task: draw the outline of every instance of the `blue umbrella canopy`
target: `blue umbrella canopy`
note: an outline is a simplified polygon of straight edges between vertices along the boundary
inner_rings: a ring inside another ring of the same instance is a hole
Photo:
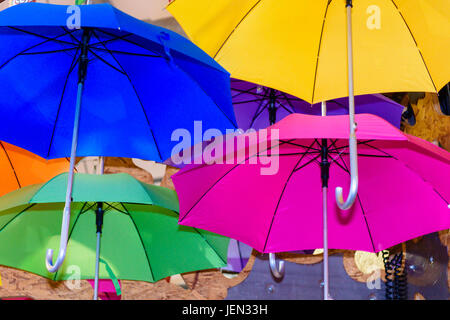
[[[76,7],[35,3],[16,5],[0,13],[0,135],[3,140],[22,147],[47,159],[64,157],[70,154],[78,88],[81,76],[85,76],[80,112],[77,151],[77,156],[117,156],[162,161],[170,157],[171,151],[177,142],[171,139],[172,132],[180,127],[193,133],[193,121],[202,121],[203,129],[214,128],[223,130],[236,127],[231,98],[229,73],[204,52],[187,39],[169,30],[140,21],[107,4],[80,6]]]
[[[221,130],[236,127],[231,98],[229,73],[205,53],[188,40],[166,29],[148,24],[123,13],[110,5],[69,6],[29,3],[12,7],[0,13],[0,135],[0,139],[28,150],[48,159],[70,156],[71,160],[62,222],[60,247],[57,260],[53,263],[53,250],[49,249],[46,256],[46,265],[49,272],[56,272],[61,266],[65,258],[69,233],[74,164],[76,156],[116,156],[161,161],[169,158],[178,141],[172,141],[173,132],[178,129],[195,133],[193,121],[201,121],[204,129],[213,128]]]

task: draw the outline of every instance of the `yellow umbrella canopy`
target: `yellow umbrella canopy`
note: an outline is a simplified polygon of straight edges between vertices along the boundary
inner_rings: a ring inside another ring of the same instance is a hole
[[[312,103],[348,96],[346,0],[175,0],[167,7],[191,39],[229,71],[232,77],[256,83],[286,92]],[[354,94],[358,95],[385,92],[412,92],[417,91],[436,92],[449,82],[450,66],[447,61],[450,48],[450,0],[353,0],[352,19],[353,32]]]

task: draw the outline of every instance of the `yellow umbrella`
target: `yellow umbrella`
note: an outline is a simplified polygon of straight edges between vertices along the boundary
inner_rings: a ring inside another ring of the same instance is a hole
[[[167,7],[191,39],[230,72],[232,77],[252,82],[286,92],[312,103],[348,96],[347,73],[347,47],[346,0],[175,0]],[[358,95],[385,92],[436,92],[449,82],[450,66],[447,59],[450,48],[450,0],[353,0],[353,31],[354,93]]]
[[[174,16],[191,39],[229,71],[232,77],[256,83],[288,93],[313,103],[349,96],[351,173],[352,181],[348,198],[344,202],[341,187],[335,191],[340,209],[350,209],[356,197],[358,186],[356,127],[354,120],[354,94],[358,95],[385,92],[419,91],[436,92],[449,82],[450,66],[447,62],[447,56],[450,49],[450,1],[445,0],[242,0],[174,0],[167,8]],[[353,35],[352,24],[355,30]]]
[[[349,96],[350,134],[349,142],[351,182],[349,194],[344,202],[342,187],[336,189],[337,205],[344,210],[350,209],[356,199],[358,188],[358,172],[356,131],[357,125],[354,120],[354,95],[388,92],[417,91],[436,92],[449,82],[450,66],[446,61],[450,47],[450,0],[238,0],[176,0],[167,7],[192,40],[229,71],[232,77],[256,83],[285,92],[312,103],[324,102],[323,115],[327,114],[325,101],[345,96]],[[328,300],[328,285],[326,211],[326,205],[324,201],[324,298]],[[271,267],[275,274],[280,274],[276,268],[274,258],[271,254]]]

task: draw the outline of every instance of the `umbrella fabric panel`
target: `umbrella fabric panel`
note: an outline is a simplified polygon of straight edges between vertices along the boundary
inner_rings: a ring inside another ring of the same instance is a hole
[[[245,243],[261,252],[264,244],[267,233],[262,231],[269,229],[273,212],[276,210],[276,194],[282,190],[289,176],[292,169],[299,160],[292,157],[285,157],[277,175],[261,176],[259,165],[239,165],[223,164],[216,166],[204,166],[201,171],[194,170],[183,172],[183,178],[191,181],[190,185],[178,183],[177,175],[173,178],[178,194],[183,195],[180,199],[180,224],[191,226],[195,224],[198,228],[221,234]]]
[[[34,196],[40,189],[45,184],[44,183],[40,184],[26,186],[18,190],[13,191],[1,197],[0,198],[0,211],[2,211],[17,207],[23,206],[27,206],[31,205],[30,201],[32,200]]]
[[[194,119],[200,114],[204,126],[209,126],[223,115],[223,111],[216,104],[183,69],[167,63],[164,58],[138,57],[122,54],[111,55],[102,51],[89,56],[93,61],[89,64],[80,122],[80,131],[77,153],[81,156],[90,156],[101,154],[108,156],[123,156],[125,151],[129,157],[160,159],[170,156],[172,145],[168,143],[159,143],[155,141],[170,141],[173,128],[186,128],[186,114]],[[13,128],[5,129],[4,139],[26,148],[46,158],[59,158],[69,153],[74,117],[74,101],[76,101],[78,74],[74,58],[78,51],[72,50],[62,52],[25,55],[16,58],[3,67],[2,75],[7,76],[7,83],[3,88],[5,99],[5,105],[23,105],[20,109],[12,107],[4,119],[5,126],[20,115],[22,120],[22,126],[34,129],[35,137],[46,142],[38,145],[31,143],[26,131],[12,132]],[[213,70],[220,80],[206,79],[213,84],[222,83],[229,87],[228,75]],[[45,45],[39,47],[40,53],[55,50],[67,49],[68,45],[58,43],[58,49],[53,44],[49,46]],[[35,74],[37,66],[45,66],[49,76],[42,77],[40,72]],[[227,120],[217,124],[225,128],[234,127],[233,123]],[[161,106],[172,106],[161,116]],[[135,52],[135,49],[119,48],[125,52]],[[179,97],[184,94],[186,99],[181,102]],[[80,38],[81,31],[72,34]],[[193,106],[192,115],[187,112]],[[133,104],[140,108],[129,108]],[[99,42],[94,37],[91,42]],[[224,96],[219,104],[224,102]],[[169,113],[171,119],[166,118]],[[123,150],[126,146],[128,151]]]
[[[61,214],[63,205],[59,204],[47,204],[41,205],[23,207],[12,209],[1,213],[2,226],[0,234],[0,264],[31,272],[47,278],[52,279],[54,275],[49,273],[46,268],[44,258],[48,247],[57,250],[59,243],[61,224]],[[74,223],[79,215],[75,213],[71,217],[70,226],[69,230],[73,230]],[[73,204],[73,212],[80,212],[82,204]],[[8,217],[9,221],[4,221],[3,217]],[[14,210],[15,214],[10,213]]]
[[[146,281],[151,282],[155,281],[152,272],[151,263],[147,258],[147,254],[132,219],[118,210],[123,211],[120,203],[104,203],[104,211],[105,209],[101,239],[100,259],[108,264],[114,274],[117,278],[125,280],[130,279],[140,281]],[[96,203],[86,203],[87,207],[94,205],[90,210],[80,215],[73,229],[68,242],[67,256],[61,268],[56,274],[52,275],[56,280],[65,280],[70,279],[71,275],[69,268],[74,265],[80,270],[83,279],[95,279],[96,243],[96,229],[95,216]],[[105,263],[100,263],[99,279],[110,279],[110,276],[106,269]]]
[[[431,184],[442,197],[448,202],[450,202],[450,186],[447,181],[450,181],[450,154],[443,149],[436,147],[430,143],[414,136],[410,135],[406,135],[409,141],[402,144],[400,148],[396,143],[382,143],[383,149],[393,156],[399,159],[412,171],[419,175],[425,181]],[[381,149],[381,144],[378,142],[374,142],[370,144]]]
[[[430,77],[426,64],[428,56],[422,56],[418,48],[422,43],[416,44],[414,37],[392,0],[358,0],[354,5],[352,10],[355,94],[362,94],[386,92],[410,92],[419,91],[436,92],[437,88]],[[328,8],[322,38],[314,95],[318,97],[333,98],[341,96],[342,89],[339,85],[347,87],[346,81],[347,77],[347,26],[345,4],[341,1],[332,1]],[[380,15],[380,28],[368,27],[370,16],[366,11],[375,6]]]
[[[239,7],[233,8],[234,1],[217,1],[210,5],[205,1],[176,1],[168,6],[168,10],[172,13],[190,38],[213,57],[231,73],[232,77],[256,83],[289,93],[311,103],[311,90],[314,86],[313,81],[320,41],[320,36],[326,5],[326,1],[285,1],[281,2],[265,1],[244,1]],[[292,74],[302,75],[292,81]]]
[[[103,176],[76,173],[74,177],[73,193],[72,196],[74,202],[116,202],[120,201],[132,203],[149,204],[158,205],[176,211],[178,210],[178,199],[175,191],[157,186],[149,185],[143,183],[124,173],[111,175],[101,175]],[[0,198],[0,210],[16,207],[29,204],[50,203],[64,203],[65,199],[65,191],[68,173],[64,173],[57,176],[45,183],[24,187],[19,191],[12,192]],[[97,187],[92,188],[93,184]]]
[[[273,252],[314,249],[322,246],[322,206],[320,164],[320,145],[318,140],[299,139],[282,143],[279,147],[279,171],[274,175],[261,175],[262,164],[245,164],[240,165],[196,166],[188,167],[173,177],[178,192],[183,195],[180,199],[180,224],[194,226],[225,235],[243,242],[262,252]],[[359,150],[360,180],[358,201],[351,210],[344,212],[335,205],[329,205],[329,247],[333,249],[345,249],[369,251],[379,251],[398,243],[398,239],[405,241],[429,233],[446,229],[450,226],[448,215],[448,201],[442,197],[438,188],[425,180],[421,173],[416,173],[403,158],[408,157],[408,141],[387,141],[387,147],[383,149],[385,141],[360,141]],[[334,204],[334,188],[350,183],[349,171],[348,144],[347,140],[330,140],[329,162],[331,162],[328,201]],[[448,171],[448,164],[442,158],[431,164],[437,172]],[[390,221],[397,226],[391,231],[386,231]],[[415,165],[427,167],[430,163],[418,161]],[[191,182],[188,186],[181,182],[183,178]],[[407,227],[414,222],[415,228]],[[400,159],[394,154],[402,154]]]
[[[133,31],[139,25],[148,35],[147,39],[131,34],[124,28],[119,30],[99,27],[91,32],[88,54],[89,62],[82,103],[77,154],[81,156],[124,156],[162,161],[170,157],[172,149],[177,143],[171,140],[172,131],[179,128],[186,128],[191,131],[195,120],[202,121],[203,127],[224,129],[236,127],[229,91],[221,88],[229,88],[229,74],[202,51],[187,40],[167,30],[140,22],[135,23],[134,18],[128,17]],[[18,18],[20,27],[0,27],[0,33],[6,37],[1,46],[7,47],[0,56],[0,78],[5,84],[0,90],[4,97],[5,112],[0,133],[4,140],[25,148],[47,159],[63,157],[69,153],[72,137],[75,104],[77,93],[79,52],[83,31],[52,27],[56,22],[39,21],[38,26]],[[14,12],[0,13],[0,26],[7,26]],[[35,139],[30,139],[23,127],[33,129]],[[51,5],[38,5],[40,11],[53,10]],[[21,127],[11,126],[14,119],[20,119]],[[88,8],[82,8],[83,22],[86,18],[83,14]],[[65,20],[59,21],[61,26],[67,25]],[[181,53],[182,44],[187,48]],[[26,15],[28,6],[24,5]],[[46,76],[41,76],[44,69]]]
[[[449,72],[449,67],[447,63],[442,65],[437,61],[445,61],[449,46],[450,40],[447,32],[450,28],[450,22],[448,16],[448,12],[450,12],[450,3],[445,0],[437,0],[433,1],[421,0],[412,1],[406,0],[394,0],[395,5],[399,8],[402,16],[413,34],[415,39],[419,45],[420,50],[427,59],[426,62],[438,90],[444,86],[449,82],[448,76]]]
[[[6,154],[5,151],[0,148],[0,154],[3,153],[0,157],[0,168],[2,168],[2,183],[0,187],[0,194],[4,194],[7,193],[12,190],[16,189],[20,187],[17,177],[11,166],[11,163]]]
[[[171,37],[165,42],[171,49],[192,57],[201,62],[219,70],[226,71],[207,54],[187,39],[167,29],[149,24],[124,13],[108,4],[98,4],[87,7],[79,6],[80,12],[80,27],[102,28],[108,31],[121,30],[136,35],[130,37],[133,39],[139,38],[141,41],[146,39],[154,44],[159,44],[161,32],[168,34]],[[30,26],[34,27],[38,26],[47,27],[60,27],[66,25],[70,16],[67,12],[69,6],[43,4],[41,3],[27,3],[20,7],[14,6],[3,11],[0,15],[0,26],[15,27],[25,28]],[[38,10],[41,14],[35,14]]]
[[[177,202],[176,192],[162,188],[144,188],[142,184],[131,176],[127,174],[101,175],[103,176],[76,173],[74,177],[73,194],[73,202],[97,202],[101,201],[106,202],[132,202],[146,204],[152,204],[163,205],[172,201]],[[39,188],[28,202],[34,203],[65,202],[65,191],[69,174],[65,173],[55,177]],[[151,193],[160,194],[160,197],[154,197]],[[97,188],[91,188],[93,184]]]
[[[232,77],[256,83],[288,93],[313,103],[348,96],[347,77],[347,38],[345,1],[256,1],[243,1],[238,7],[232,0],[218,0],[212,4],[205,0],[176,0],[167,7],[192,40],[212,56],[231,73]],[[444,63],[450,43],[447,33],[449,23],[446,14],[449,10],[449,3],[444,0],[430,2],[423,0],[408,1],[400,0],[361,0],[353,2],[353,47],[356,95],[384,92],[425,91],[436,92],[448,82],[449,66]]]
[[[0,146],[4,146],[2,148],[10,163],[4,167],[15,171],[13,174],[17,177],[16,182],[12,185],[15,186],[21,187],[42,182],[52,178],[56,175],[66,171],[69,169],[69,161],[65,159],[46,160],[18,147],[2,142],[0,142]],[[6,181],[3,181],[0,190],[0,195],[2,195],[17,188],[11,189],[11,185],[7,190],[7,185]],[[2,170],[2,179],[6,174],[6,170]],[[4,164],[0,164],[1,167]]]
[[[43,55],[19,56],[0,68],[0,76],[2,80],[0,91],[2,95],[2,108],[4,112],[2,123],[2,128],[11,127],[15,119],[21,118],[20,127],[15,125],[16,129],[8,128],[12,131],[8,134],[5,128],[4,140],[46,158],[49,151],[54,124],[67,76],[74,60],[73,56],[66,54],[57,55],[59,63],[55,64],[55,54],[41,54]],[[41,144],[30,144],[30,138],[40,140]],[[40,66],[37,70],[30,62],[29,58]],[[42,73],[44,66],[48,76],[43,77]],[[33,137],[29,135],[28,130],[33,130]],[[7,59],[15,55],[8,54]],[[42,119],[39,123],[36,119]],[[23,35],[19,38],[28,37]],[[42,92],[47,92],[43,96]],[[22,108],[17,108],[18,104]]]
[[[341,211],[334,202],[334,188],[350,183],[349,172],[349,158],[345,151],[339,155],[342,149],[332,153],[331,158],[337,158],[330,168],[328,206],[329,245],[330,249],[345,249],[377,252],[390,247],[398,243],[398,238],[407,240],[433,232],[447,229],[450,225],[448,214],[448,202],[444,201],[434,189],[417,174],[400,161],[361,143],[359,149],[360,184],[357,202],[349,211]],[[290,251],[319,247],[322,242],[322,216],[318,213],[322,211],[320,169],[318,163],[313,163],[295,172],[296,177],[289,182],[274,218],[273,225],[265,248],[267,252]],[[345,141],[336,142],[337,148],[347,145]],[[298,234],[306,235],[300,239]],[[295,225],[292,221],[298,221]],[[313,242],[315,246],[310,246]]]
[[[344,115],[324,117],[296,114],[292,115],[276,123],[268,129],[269,136],[272,129],[279,129],[279,139],[284,140],[297,139],[299,136],[299,128],[301,128],[301,137],[304,139],[310,138],[315,139],[320,139],[324,138],[331,139],[344,139],[348,138],[349,132],[349,117]],[[383,140],[404,141],[408,140],[406,135],[383,119],[374,115],[366,114],[357,114],[354,119],[358,126],[356,134],[358,140]]]
[[[141,206],[137,205],[126,204],[125,206],[133,220],[147,252],[155,282],[156,281],[173,274],[182,273],[203,269],[207,266],[217,265],[222,266],[226,266],[226,254],[228,247],[228,239],[221,237],[219,241],[222,241],[222,247],[212,248],[213,244],[198,231],[185,226],[179,226],[177,222],[179,216],[175,213],[161,208],[152,208],[153,215],[149,215]]]
[[[231,85],[232,97],[236,118],[240,129],[247,130],[252,127],[257,130],[264,129],[270,125],[269,116],[270,97],[271,89],[241,80],[232,79]],[[393,125],[398,128],[400,127],[401,117],[404,107],[387,98],[380,94],[374,95],[355,96],[355,114],[367,113],[374,114],[388,121]],[[275,97],[276,117],[278,121],[293,113],[299,113],[313,115],[322,115],[322,108],[321,104],[312,104],[280,91],[275,91]],[[337,115],[348,114],[348,97],[327,101],[327,115]]]

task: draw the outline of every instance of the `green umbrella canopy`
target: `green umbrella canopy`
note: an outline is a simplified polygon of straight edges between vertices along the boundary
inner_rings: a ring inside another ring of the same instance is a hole
[[[105,263],[100,264],[99,279],[110,279],[106,264],[118,279],[154,282],[175,274],[226,266],[229,239],[206,231],[178,225],[178,198],[173,190],[143,183],[127,174],[97,175],[75,174],[73,190],[73,202],[66,258],[60,270],[55,273],[48,273],[45,264],[46,248],[57,250],[59,246],[62,218],[68,174],[64,173],[43,184],[32,185],[10,193],[0,198],[0,264],[34,273],[53,280],[64,280],[73,279],[78,276],[82,279],[93,279],[95,275],[96,243],[96,215],[97,203],[103,203],[104,215],[100,257]]]

